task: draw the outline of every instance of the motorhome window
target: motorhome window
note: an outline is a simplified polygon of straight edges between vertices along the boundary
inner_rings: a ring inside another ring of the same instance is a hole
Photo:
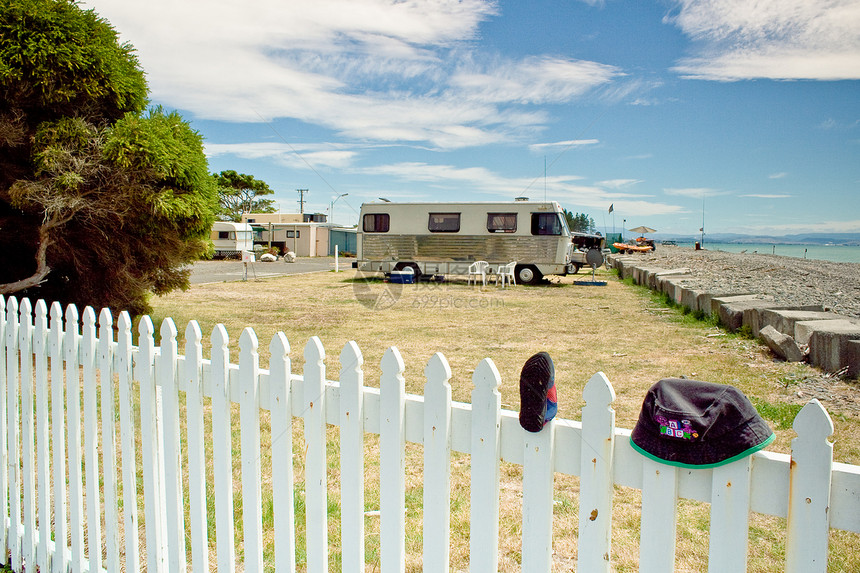
[[[516,231],[517,227],[517,213],[488,213],[487,226],[487,231],[495,233],[512,233]]]
[[[365,214],[363,220],[363,232],[388,232],[390,227],[390,216],[386,213],[382,213],[380,214]]]
[[[459,232],[460,228],[460,213],[430,213],[429,217],[428,230],[431,232]]]
[[[558,214],[554,212],[550,213],[532,213],[531,230],[532,235],[563,235],[563,226]]]

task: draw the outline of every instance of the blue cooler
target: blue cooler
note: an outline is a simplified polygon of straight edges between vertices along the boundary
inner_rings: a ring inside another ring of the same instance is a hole
[[[397,284],[414,284],[414,274],[412,268],[407,268],[400,271],[391,271],[389,279],[390,283]]]

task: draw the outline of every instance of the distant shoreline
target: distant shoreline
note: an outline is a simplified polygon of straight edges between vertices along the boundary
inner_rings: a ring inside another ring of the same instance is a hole
[[[703,250],[732,253],[740,253],[781,256],[802,259],[836,262],[860,263],[860,245],[834,245],[803,243],[799,244],[777,243],[758,243],[708,242],[706,238]],[[694,242],[677,242],[677,249],[694,249]],[[664,247],[658,243],[657,251]]]

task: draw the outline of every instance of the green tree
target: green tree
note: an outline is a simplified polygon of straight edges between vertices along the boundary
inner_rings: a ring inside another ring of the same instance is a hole
[[[573,232],[590,233],[594,233],[596,230],[596,226],[593,219],[585,213],[576,213],[575,215],[570,211],[564,209],[564,213],[566,218],[569,229]]]
[[[118,43],[117,34],[105,20],[67,0],[4,0],[0,13],[0,293],[141,313],[148,310],[148,296],[188,286],[188,264],[208,249],[208,236],[217,206],[217,189],[208,169],[201,138],[178,114],[155,108],[144,114],[148,90],[131,45]]]
[[[272,213],[276,211],[273,200],[259,197],[275,193],[264,181],[256,179],[252,175],[240,174],[233,170],[227,170],[213,175],[217,182],[220,207],[219,217],[224,220],[240,222],[244,213]]]

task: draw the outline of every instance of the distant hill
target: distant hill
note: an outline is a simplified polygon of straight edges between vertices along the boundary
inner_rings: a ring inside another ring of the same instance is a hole
[[[810,233],[779,236],[763,235],[752,235],[721,233],[705,234],[705,241],[724,243],[749,244],[753,243],[776,244],[805,244],[824,245],[831,244],[835,245],[860,246],[860,233]],[[658,240],[670,239],[680,242],[693,242],[701,240],[701,235],[674,235],[657,233],[652,237]]]

